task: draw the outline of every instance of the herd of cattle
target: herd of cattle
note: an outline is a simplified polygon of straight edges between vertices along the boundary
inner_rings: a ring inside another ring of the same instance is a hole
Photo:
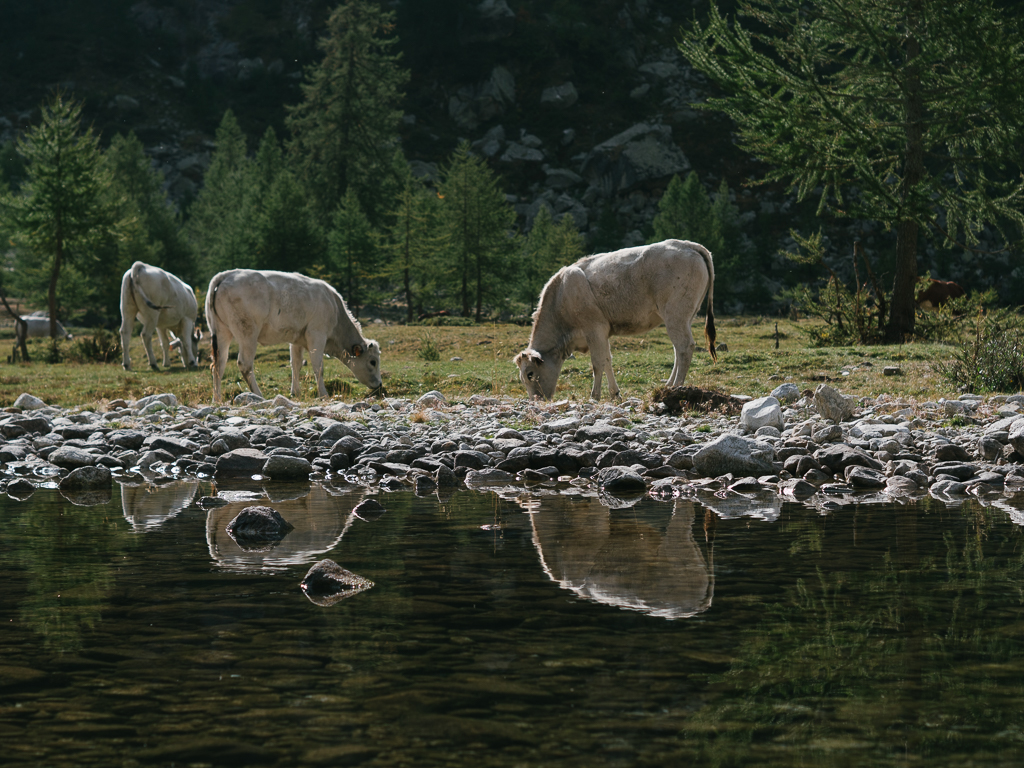
[[[563,363],[573,352],[590,352],[594,378],[592,398],[599,399],[605,375],[613,398],[619,390],[611,365],[610,336],[642,334],[664,323],[676,355],[668,386],[683,386],[696,346],[690,327],[703,299],[707,298],[705,330],[708,351],[715,357],[715,331],[713,309],[714,267],[711,253],[701,245],[688,241],[670,240],[589,256],[559,270],[542,289],[528,347],[513,359],[529,396],[552,399]],[[340,359],[369,390],[379,391],[382,386],[379,343],[366,339],[338,292],[326,282],[298,274],[266,270],[232,269],[213,276],[206,295],[205,312],[211,336],[214,402],[219,402],[230,342],[238,341],[238,367],[251,392],[262,396],[253,371],[257,344],[290,344],[291,395],[298,398],[303,351],[307,353],[321,399],[328,397],[323,376],[324,354]],[[130,371],[129,343],[136,319],[142,323],[141,335],[151,368],[158,368],[151,341],[155,330],[162,346],[164,368],[170,364],[171,349],[178,346],[184,367],[197,368],[202,332],[195,326],[199,307],[192,287],[161,268],[137,262],[123,275],[120,301],[123,368]],[[934,280],[917,298],[920,307],[937,307],[965,292],[956,284]],[[50,336],[50,319],[37,312],[17,324],[18,339]],[[58,322],[58,333],[71,338]]]

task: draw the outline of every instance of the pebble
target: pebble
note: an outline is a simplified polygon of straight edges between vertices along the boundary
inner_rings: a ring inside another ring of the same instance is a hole
[[[1024,416],[1015,412],[1024,402],[1024,396],[962,397],[929,402],[897,399],[890,395],[857,399],[820,387],[816,396],[793,401],[792,387],[778,388],[778,398],[748,398],[747,418],[690,412],[680,416],[667,415],[635,398],[621,403],[560,401],[551,403],[477,396],[460,403],[433,392],[416,400],[394,399],[373,402],[300,404],[284,398],[239,405],[187,407],[170,392],[109,404],[106,409],[56,408],[27,393],[0,415],[0,461],[5,471],[0,487],[13,498],[26,498],[39,484],[59,482],[84,466],[128,484],[147,477],[256,478],[264,482],[321,480],[398,490],[413,487],[417,494],[447,494],[459,486],[487,491],[544,484],[564,493],[634,494],[642,490],[657,496],[693,494],[713,480],[723,495],[770,491],[781,498],[822,502],[822,494],[930,495],[951,503],[967,495],[1017,494],[1024,482]],[[772,424],[751,417],[765,412]]]

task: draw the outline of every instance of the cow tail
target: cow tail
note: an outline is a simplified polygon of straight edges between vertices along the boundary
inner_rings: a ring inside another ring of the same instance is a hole
[[[218,280],[215,285],[212,281],[210,286],[206,301],[206,320],[210,330],[213,361],[212,365],[215,367],[218,356],[218,343],[217,328],[218,324],[216,314],[215,301],[218,288],[220,284]]]
[[[705,335],[708,346],[708,350],[711,355],[713,360],[717,363],[717,356],[715,347],[716,335],[714,320],[713,307],[714,269],[712,255],[706,248],[701,248],[701,254],[705,261],[709,278],[707,292],[707,307],[705,327]]]
[[[134,297],[135,295],[141,297],[144,303],[152,309],[159,311],[167,307],[158,305],[151,301],[142,289],[137,283],[136,278],[137,273],[145,266],[140,262],[135,262],[132,267],[129,279],[129,285]],[[138,301],[136,297],[136,305]]]

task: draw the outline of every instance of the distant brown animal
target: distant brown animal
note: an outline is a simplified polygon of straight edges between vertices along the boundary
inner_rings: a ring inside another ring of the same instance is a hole
[[[951,299],[958,298],[966,295],[966,291],[954,282],[929,279],[929,287],[917,294],[916,301],[919,308],[924,309],[937,309],[945,304]]]

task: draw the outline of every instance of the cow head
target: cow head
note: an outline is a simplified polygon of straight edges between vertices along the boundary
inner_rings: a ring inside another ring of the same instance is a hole
[[[520,368],[520,378],[530,398],[540,398],[549,400],[553,398],[562,362],[550,354],[546,360],[541,353],[529,347],[512,360]]]
[[[200,360],[200,349],[199,344],[203,337],[203,334],[200,328],[195,326],[191,335],[192,359],[194,362],[193,367],[198,367]]]
[[[380,367],[380,346],[375,340],[365,340],[364,343],[355,344],[341,356],[342,361],[347,365],[359,381],[375,392],[382,387],[382,379]]]

